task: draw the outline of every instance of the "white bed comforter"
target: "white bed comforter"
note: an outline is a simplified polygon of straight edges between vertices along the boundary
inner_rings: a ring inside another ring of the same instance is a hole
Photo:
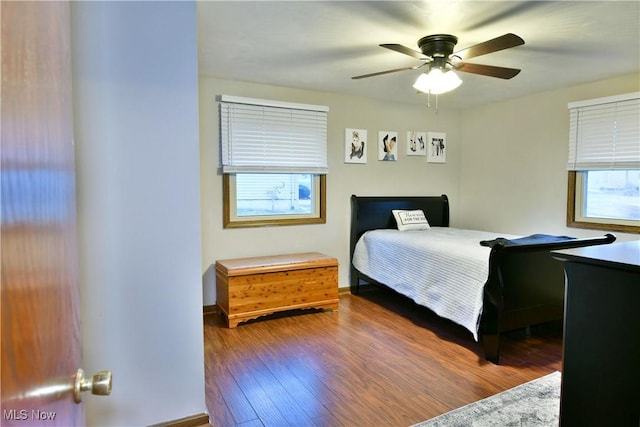
[[[440,316],[451,320],[469,330],[477,342],[479,322],[483,303],[483,289],[488,277],[490,248],[479,245],[480,240],[491,240],[497,237],[514,238],[520,237],[491,232],[443,227],[433,227],[429,230],[417,231],[401,231],[390,229],[372,230],[363,234],[356,245],[352,262],[355,268],[369,277],[412,299],[417,303],[431,309]]]

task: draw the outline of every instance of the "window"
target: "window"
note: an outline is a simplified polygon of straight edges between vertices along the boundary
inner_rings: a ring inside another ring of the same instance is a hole
[[[224,214],[224,227],[240,227],[318,223],[325,223],[326,206],[327,140],[327,107],[229,96],[221,95],[220,99],[220,126],[221,170],[223,174]]]
[[[612,97],[603,98],[569,104],[570,113],[569,172],[569,182],[567,218],[568,226],[630,232],[640,232],[640,92]]]

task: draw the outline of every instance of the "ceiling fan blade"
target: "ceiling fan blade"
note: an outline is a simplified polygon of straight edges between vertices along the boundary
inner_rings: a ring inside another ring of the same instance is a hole
[[[520,73],[520,69],[502,67],[470,63],[459,63],[454,66],[455,69],[459,71],[493,77],[505,79],[510,79],[514,77]]]
[[[417,59],[424,60],[429,59],[425,55],[420,52],[399,44],[381,44],[380,47],[383,47],[403,54],[408,55]]]
[[[351,77],[353,79],[359,79],[371,77],[390,73],[399,72],[399,71],[414,70],[419,68],[423,65],[418,65],[420,66],[409,67],[405,67],[394,69],[378,72],[362,75]]]
[[[465,60],[501,50],[518,46],[525,43],[523,39],[516,35],[511,33],[508,33],[501,36],[453,53],[453,55]]]

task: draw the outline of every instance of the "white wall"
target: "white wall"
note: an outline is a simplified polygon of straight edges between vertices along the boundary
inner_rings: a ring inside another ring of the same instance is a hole
[[[461,115],[462,147],[459,213],[463,227],[518,234],[544,233],[569,235],[580,237],[603,235],[605,231],[579,229],[566,227],[568,136],[569,132],[569,116],[567,106],[570,102],[638,91],[640,86],[640,74],[633,74],[613,79],[591,83],[493,104],[485,105],[463,111]],[[637,239],[639,235],[616,232],[619,240]]]
[[[78,189],[80,274],[85,371],[113,370],[113,391],[110,397],[85,396],[88,425],[127,426],[145,425],[205,412],[202,308],[198,122],[198,92],[196,14],[194,2],[72,2],[72,36]]]
[[[220,259],[298,252],[317,251],[336,257],[339,262],[339,287],[347,287],[349,283],[349,228],[351,195],[435,195],[446,194],[452,199],[452,224],[456,224],[460,170],[460,149],[459,112],[446,110],[446,95],[440,98],[441,109],[438,113],[426,107],[426,95],[424,107],[379,101],[330,93],[309,91],[217,79],[201,76],[200,83],[201,160],[202,176],[201,186],[203,247],[204,305],[216,304],[215,285],[215,260]],[[233,95],[314,104],[329,106],[328,127],[328,159],[330,171],[327,178],[327,224],[241,229],[222,229],[222,177],[216,173],[219,163],[218,108],[215,96],[221,94]],[[427,163],[426,157],[406,156],[406,133],[410,130],[437,131],[446,132],[448,150],[445,164]],[[366,165],[344,163],[344,128],[368,129],[368,161]],[[398,152],[400,160],[393,162],[378,161],[377,132],[383,130],[398,131],[399,141]]]

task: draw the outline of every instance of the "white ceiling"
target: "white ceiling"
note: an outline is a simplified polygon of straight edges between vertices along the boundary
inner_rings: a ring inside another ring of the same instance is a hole
[[[418,50],[417,40],[426,35],[444,33],[456,35],[459,40],[457,50],[512,32],[525,39],[525,45],[471,59],[470,62],[523,69],[520,74],[510,80],[458,73],[465,83],[453,92],[440,96],[440,106],[446,108],[463,108],[603,79],[640,71],[640,1],[507,1],[432,0],[430,1],[201,1],[197,2],[200,74],[221,78],[281,86],[333,92],[418,104],[426,104],[426,95],[417,93],[411,86],[421,71],[406,71],[352,81],[351,76],[420,64],[417,59],[377,46],[383,43],[397,43]]]

